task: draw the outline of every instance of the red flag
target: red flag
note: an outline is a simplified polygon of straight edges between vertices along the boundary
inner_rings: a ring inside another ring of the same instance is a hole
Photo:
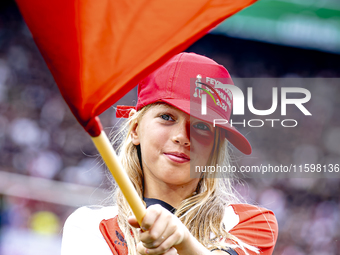
[[[64,98],[79,122],[93,138],[101,133],[100,120],[96,117],[117,101],[137,84],[139,80],[162,64],[172,56],[185,49],[212,28],[229,16],[239,11],[254,2],[255,0],[157,0],[95,0],[16,0],[19,8]]]

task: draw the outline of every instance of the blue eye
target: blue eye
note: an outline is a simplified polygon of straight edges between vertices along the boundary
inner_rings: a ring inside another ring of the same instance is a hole
[[[175,119],[171,118],[173,117],[168,114],[163,114],[159,116],[164,120],[170,121],[171,119],[173,121]]]
[[[210,130],[209,126],[203,123],[198,123],[194,125],[194,127],[202,130],[209,131],[210,131]]]

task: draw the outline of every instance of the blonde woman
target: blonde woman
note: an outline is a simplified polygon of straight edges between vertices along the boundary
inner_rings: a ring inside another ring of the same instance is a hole
[[[240,202],[235,194],[231,182],[231,172],[227,170],[230,165],[227,147],[228,141],[245,154],[251,154],[251,147],[246,138],[226,121],[230,119],[232,100],[232,95],[229,90],[217,88],[216,84],[233,84],[228,71],[222,66],[210,59],[193,53],[181,53],[174,57],[139,83],[137,105],[133,107],[117,106],[117,116],[128,118],[122,129],[124,136],[123,140],[113,139],[120,142],[119,153],[122,163],[137,191],[146,204],[147,210],[141,226],[139,226],[120,190],[115,191],[116,206],[97,208],[83,207],[74,212],[65,223],[63,236],[62,255],[88,254],[115,255],[163,254],[167,255],[244,254],[272,254],[278,235],[277,223],[274,214],[269,210]],[[198,89],[202,97],[194,97]],[[225,173],[228,178],[221,178]]]

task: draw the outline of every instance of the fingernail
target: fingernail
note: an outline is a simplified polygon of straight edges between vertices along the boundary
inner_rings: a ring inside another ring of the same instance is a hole
[[[147,254],[149,253],[149,252],[147,248],[145,250],[146,255]]]
[[[142,227],[143,232],[144,231],[146,231],[148,230],[144,227]]]

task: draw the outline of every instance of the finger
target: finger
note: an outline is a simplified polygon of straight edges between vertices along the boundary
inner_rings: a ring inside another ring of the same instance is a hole
[[[152,226],[153,224],[159,216],[164,208],[161,206],[157,204],[155,205],[151,205],[151,206],[147,208],[146,213],[143,219],[141,227],[143,231],[145,231],[149,230]]]
[[[128,223],[133,227],[136,228],[140,228],[140,226],[137,220],[134,216],[130,216],[128,219]]]
[[[140,242],[138,243],[136,248],[138,253],[142,255],[146,255],[147,253],[146,254],[147,251],[145,247],[143,246],[142,242]]]
[[[143,245],[145,250],[143,251],[147,254],[151,255],[155,255],[162,254],[168,251],[180,240],[181,236],[178,230],[175,233],[168,238],[163,241],[157,248],[147,248]]]
[[[140,234],[140,239],[143,243],[145,247],[150,248],[155,248],[157,247],[176,230],[176,226],[173,224],[174,220],[173,218],[174,216],[166,211],[163,210],[150,229],[146,232]]]
[[[147,239],[150,241],[145,241],[141,240],[145,248],[154,249],[152,248],[157,248],[165,239],[165,237],[164,236],[160,236],[159,238],[154,241],[151,240],[154,240],[149,238],[149,237],[143,239]]]
[[[146,248],[143,244],[144,243],[140,242],[137,245],[137,252],[142,255],[149,255],[150,253],[150,249]],[[157,253],[158,254],[162,254],[162,255],[165,253],[163,252],[159,253]],[[156,255],[156,253],[152,253],[152,254]]]
[[[159,237],[152,242],[148,243],[144,243],[144,240],[141,239],[141,242],[142,240],[144,246],[148,248],[156,248],[159,246],[172,235],[173,235],[178,228],[178,227],[174,222],[170,222],[166,225],[165,229],[161,235],[159,235]]]
[[[170,212],[166,211],[163,210],[159,217],[157,219],[154,223],[152,227],[149,231],[149,235],[154,241],[160,241],[162,242],[167,238],[175,231],[176,227],[174,224],[175,220],[173,217],[174,217]]]
[[[165,252],[161,251],[160,252],[156,252],[150,249],[146,248],[141,244],[143,243],[139,243],[137,246],[137,252],[141,255],[173,255],[178,255],[177,250],[173,247],[172,247],[166,251]]]
[[[178,255],[177,250],[173,247],[171,248],[167,251],[163,254],[165,255]]]

